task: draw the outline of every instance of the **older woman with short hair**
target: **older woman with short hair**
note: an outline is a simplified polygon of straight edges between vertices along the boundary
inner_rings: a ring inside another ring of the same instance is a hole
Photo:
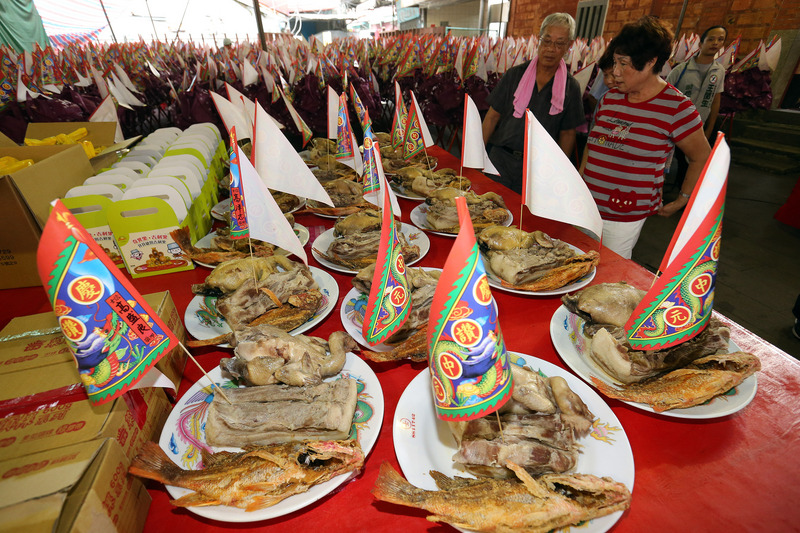
[[[648,16],[625,26],[612,41],[614,64],[613,72],[618,87],[607,92],[599,102],[594,125],[589,136],[582,166],[582,173],[604,219],[603,244],[624,257],[630,258],[646,218],[654,214],[669,216],[686,205],[710,152],[710,147],[704,135],[700,117],[691,101],[658,75],[671,52],[672,34],[657,18]],[[689,165],[685,181],[677,199],[663,206],[662,196],[666,160],[676,145],[686,154]]]

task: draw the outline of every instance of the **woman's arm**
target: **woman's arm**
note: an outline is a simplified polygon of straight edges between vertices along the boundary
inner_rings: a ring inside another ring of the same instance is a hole
[[[669,216],[685,206],[697,182],[705,164],[710,154],[710,147],[703,130],[699,128],[675,145],[681,149],[686,157],[688,163],[688,167],[680,193],[677,199],[667,204],[662,206],[658,213],[661,216]]]

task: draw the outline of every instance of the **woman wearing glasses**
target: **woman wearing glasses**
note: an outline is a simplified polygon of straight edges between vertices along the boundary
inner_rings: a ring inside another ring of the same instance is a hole
[[[542,23],[536,57],[531,61],[509,69],[492,92],[488,100],[490,107],[483,121],[483,137],[490,159],[500,174],[491,178],[516,192],[521,192],[525,119],[524,114],[526,108],[530,109],[542,125],[555,140],[566,154],[572,155],[575,145],[575,129],[585,122],[585,118],[579,84],[569,73],[563,57],[573,42],[575,35],[575,21],[568,13],[554,13],[547,16]]]
[[[654,214],[669,216],[686,205],[710,152],[700,117],[690,99],[658,76],[671,52],[672,33],[656,18],[648,16],[626,25],[610,43],[613,55],[613,72],[617,87],[607,92],[600,101],[584,155],[582,173],[603,218],[603,244],[625,258],[630,258],[646,218]],[[666,160],[675,145],[683,151],[689,164],[685,181],[676,200],[663,205],[662,196]]]

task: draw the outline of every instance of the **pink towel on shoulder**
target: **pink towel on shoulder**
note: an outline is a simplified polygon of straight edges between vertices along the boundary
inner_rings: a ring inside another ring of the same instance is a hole
[[[538,60],[538,56],[535,56],[531,61],[526,69],[514,94],[514,99],[513,104],[514,108],[513,117],[520,118],[523,116],[532,95],[536,82],[536,67]],[[549,115],[554,115],[563,111],[564,105],[565,93],[567,74],[567,68],[563,58],[560,62],[554,77]]]

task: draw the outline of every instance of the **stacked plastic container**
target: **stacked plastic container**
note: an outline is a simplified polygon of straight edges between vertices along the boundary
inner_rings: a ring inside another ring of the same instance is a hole
[[[160,129],[147,136],[124,157],[107,169],[67,192],[64,202],[120,266],[125,265],[134,277],[191,268],[191,261],[181,261],[179,247],[169,235],[170,231],[186,226],[194,243],[207,234],[212,224],[210,210],[217,202],[218,183],[222,176],[225,147],[218,130],[212,123],[194,124],[184,131],[173,127]]]

